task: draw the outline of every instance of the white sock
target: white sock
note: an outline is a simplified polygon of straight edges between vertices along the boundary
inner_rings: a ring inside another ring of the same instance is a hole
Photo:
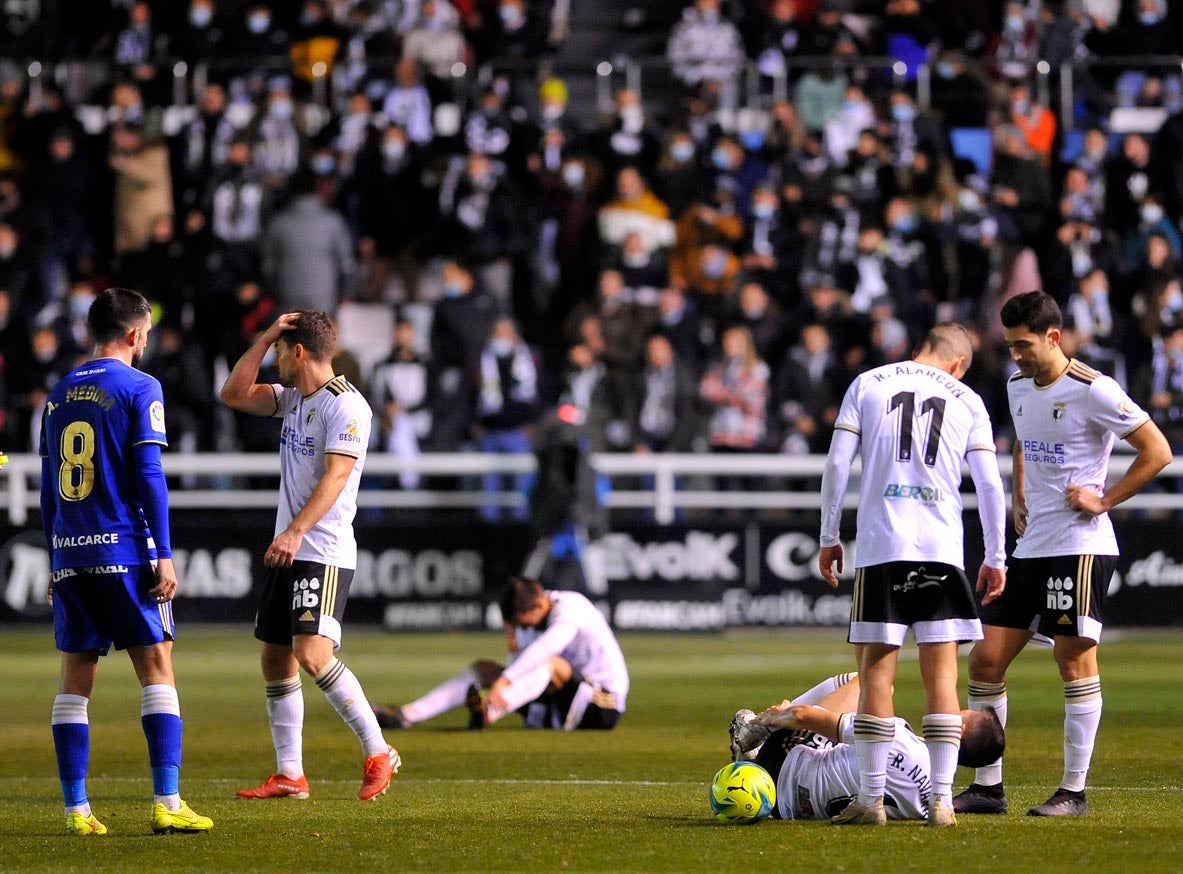
[[[828,678],[792,700],[793,705],[815,705],[823,699],[846,685],[858,676],[857,671],[839,674]]]
[[[446,680],[419,698],[401,707],[402,715],[413,724],[428,720],[464,704],[468,687],[479,682],[476,673],[469,668]]]
[[[881,718],[865,714],[856,714],[853,721],[856,752],[860,774],[859,802],[866,806],[878,803],[882,798],[885,790],[887,761],[895,731],[894,717]]]
[[[302,727],[304,719],[304,702],[299,674],[289,679],[266,683],[267,709],[268,719],[277,760],[277,773],[293,779],[304,776],[302,757]]]
[[[366,757],[385,754],[388,748],[375,715],[356,676],[341,662],[335,658],[314,679],[336,711],[359,739]]]
[[[1008,702],[1005,682],[995,683],[980,682],[971,680],[968,685],[968,710],[980,711],[990,708],[994,709],[1003,728],[1007,725]],[[1001,756],[994,763],[975,769],[974,783],[984,786],[993,786],[1001,784],[1003,779],[1003,760]]]
[[[548,660],[512,682],[503,693],[506,703],[505,708],[488,707],[488,720],[490,724],[536,699],[546,691],[551,681],[551,666]]]
[[[930,758],[930,775],[933,786],[933,798],[951,803],[952,797],[952,784],[956,773],[962,728],[962,715],[958,714],[926,714],[922,721],[923,732]]]
[[[1064,772],[1061,788],[1083,792],[1102,712],[1101,685],[1099,675],[1065,683],[1064,762]]]

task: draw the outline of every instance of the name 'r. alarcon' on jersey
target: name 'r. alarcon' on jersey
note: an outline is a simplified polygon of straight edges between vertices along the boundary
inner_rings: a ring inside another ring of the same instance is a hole
[[[927,377],[937,382],[947,389],[955,397],[959,399],[964,395],[965,387],[962,383],[949,375],[929,367],[916,367],[906,364],[899,364],[894,368],[894,372],[890,373],[875,372],[870,374],[878,382],[886,381],[895,376],[918,375]]]

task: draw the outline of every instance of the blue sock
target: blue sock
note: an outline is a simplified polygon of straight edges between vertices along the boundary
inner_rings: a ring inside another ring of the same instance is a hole
[[[85,723],[62,723],[53,725],[52,729],[64,802],[66,807],[77,807],[87,804],[86,777],[89,755],[89,726]]]
[[[141,721],[148,745],[149,757],[153,779],[154,795],[169,795],[178,794],[182,741],[182,720],[177,715],[157,713],[143,716]]]
[[[151,685],[143,688],[143,697],[141,722],[147,742],[155,796],[179,795],[179,776],[182,748],[182,721],[180,717],[175,688],[165,685]]]

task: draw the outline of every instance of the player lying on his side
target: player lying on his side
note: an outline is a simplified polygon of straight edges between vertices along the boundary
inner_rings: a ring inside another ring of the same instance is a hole
[[[756,762],[773,776],[776,784],[776,803],[772,815],[780,819],[828,819],[842,810],[859,791],[859,769],[853,738],[853,718],[859,695],[858,674],[850,673],[831,677],[794,699],[784,701],[757,714],[749,710],[737,711],[730,728],[732,759]],[[894,737],[889,756],[884,804],[889,820],[925,820],[928,815],[929,799],[932,789],[928,751],[924,739],[916,735],[904,720],[896,716]],[[994,710],[964,711],[959,764],[977,768],[977,763],[993,761],[1005,747],[1005,734]]]
[[[463,705],[471,710],[470,728],[480,729],[517,710],[522,714],[526,727],[567,729],[613,729],[623,712],[630,681],[622,652],[612,630],[598,609],[581,593],[544,589],[537,580],[513,577],[500,600],[510,656],[508,667],[490,660],[479,660],[414,701],[402,706],[374,707],[382,728],[406,728]],[[482,697],[480,689],[489,689],[487,697]]]

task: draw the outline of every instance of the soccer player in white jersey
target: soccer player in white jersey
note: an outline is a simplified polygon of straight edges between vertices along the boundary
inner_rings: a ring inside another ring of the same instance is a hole
[[[274,538],[263,556],[268,569],[256,617],[255,637],[262,641],[262,670],[266,687],[267,712],[277,759],[277,771],[259,785],[236,793],[243,798],[309,797],[302,755],[303,700],[299,667],[308,673],[361,743],[365,758],[359,799],[372,800],[386,791],[401,762],[397,751],[387,744],[358,679],[334,654],[341,642],[341,622],[356,562],[356,546],[352,525],[356,510],[356,497],[371,427],[371,411],[360,392],[331,369],[337,330],[328,315],[317,310],[283,314],[239,359],[222,389],[221,397],[232,408],[255,415],[282,417],[280,498]],[[259,367],[274,344],[280,384],[256,384]]]
[[[581,593],[546,589],[536,580],[514,576],[506,588],[500,602],[510,654],[508,667],[483,658],[407,705],[375,708],[383,728],[406,728],[467,704],[472,714],[469,728],[482,728],[512,712],[519,711],[527,728],[612,730],[623,713],[630,682],[624,657],[614,633],[596,606]],[[487,698],[480,697],[481,688],[490,690]]]
[[[1085,783],[1102,709],[1097,650],[1103,623],[1103,603],[1119,550],[1108,511],[1140,491],[1172,458],[1171,448],[1159,429],[1114,380],[1066,356],[1060,345],[1062,315],[1053,297],[1038,291],[1012,297],[1001,310],[1005,338],[1018,369],[1008,382],[1009,407],[1015,427],[1013,497],[1013,516],[1018,539],[1011,563],[1011,582],[1003,596],[981,612],[986,632],[969,657],[969,707],[994,706],[1005,725],[1007,713],[1006,669],[1035,633],[1054,639],[1054,655],[1065,687],[1064,770],[1060,786],[1048,800],[1027,812],[1039,816],[1068,816],[1086,813]],[[955,810],[977,813],[1006,813],[1001,760],[976,771],[974,783],[955,798]],[[1138,452],[1126,474],[1106,488],[1108,461],[1116,438],[1124,439]]]
[[[951,796],[962,729],[957,687],[956,644],[982,637],[977,608],[964,568],[961,484],[963,463],[967,461],[978,495],[985,542],[985,560],[976,579],[988,602],[999,596],[1005,585],[1005,506],[990,420],[981,398],[960,381],[972,358],[971,338],[962,326],[946,323],[932,328],[911,361],[882,366],[859,375],[845,392],[823,476],[819,569],[824,579],[835,588],[844,562],[838,529],[849,472],[857,454],[863,461],[856,539],[856,575],[848,640],[855,645],[862,688],[852,730],[861,772],[858,797],[831,820],[836,824],[885,824],[883,797],[895,727],[892,690],[900,648],[910,626],[918,645],[920,668],[927,695],[923,729],[933,764],[929,825],[956,825]]]
[[[857,705],[860,689],[858,674],[842,674],[829,678],[791,701],[787,699],[758,715],[749,710],[738,711],[730,730],[733,760],[753,761],[772,774],[777,786],[777,803],[772,816],[783,819],[828,819],[845,809],[860,790],[858,755],[854,743],[854,714],[850,712]],[[924,820],[930,815],[933,788],[928,748],[903,719],[893,718],[884,796],[886,817],[895,820]],[[1005,744],[1005,733],[993,710],[963,711],[962,734],[958,750],[960,764],[971,767],[1001,754]]]

